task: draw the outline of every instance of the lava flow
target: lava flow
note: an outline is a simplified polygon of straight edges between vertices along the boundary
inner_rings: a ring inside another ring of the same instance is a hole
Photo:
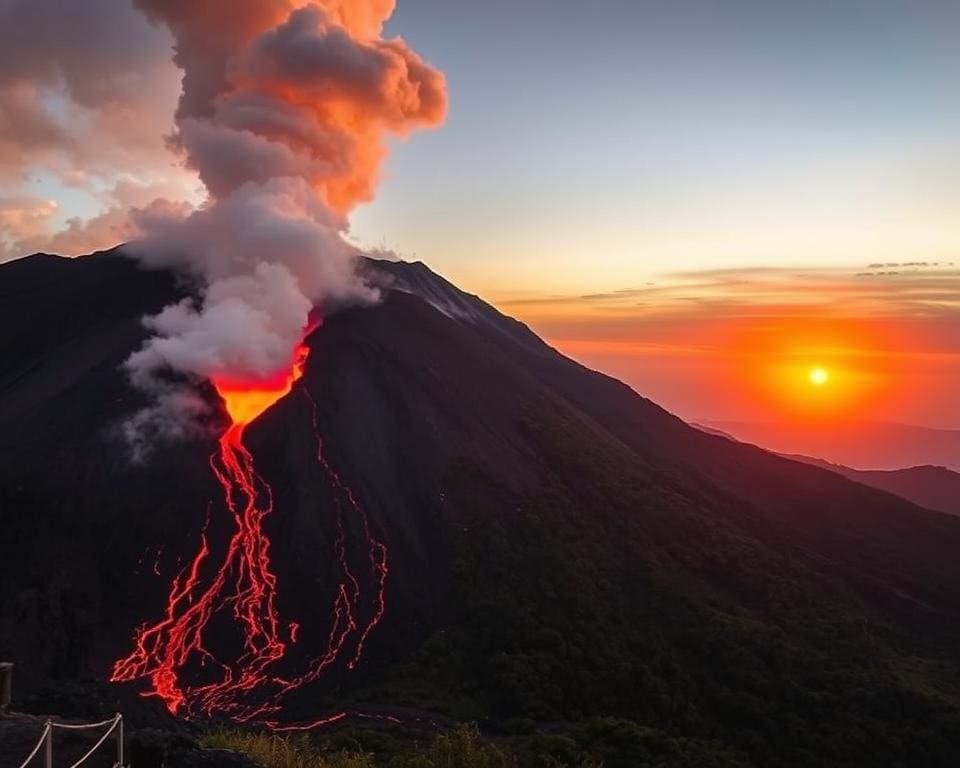
[[[273,511],[273,489],[256,471],[253,456],[243,443],[245,427],[290,391],[302,375],[309,350],[305,343],[300,345],[288,373],[272,381],[251,385],[224,379],[213,381],[232,423],[219,440],[219,450],[210,457],[210,465],[223,490],[233,530],[221,559],[214,567],[209,531],[204,528],[200,548],[190,564],[172,580],[164,619],[136,630],[134,652],[115,663],[111,680],[118,683],[147,678],[151,689],[142,695],[160,697],[172,714],[218,716],[245,722],[257,720],[275,728],[283,696],[318,678],[349,647],[354,648],[345,666],[352,670],[361,656],[368,636],[383,616],[387,561],[387,547],[371,535],[368,519],[352,493],[323,456],[315,403],[307,391],[317,443],[317,461],[333,491],[337,513],[336,564],[340,573],[325,648],[300,676],[283,676],[275,669],[291,644],[302,642],[300,623],[281,621],[277,607],[277,579],[271,567],[269,540],[263,529],[263,519]],[[230,663],[220,660],[208,646],[211,623],[223,628],[225,616],[239,632],[238,650]],[[352,529],[362,535],[370,577],[361,580],[355,575],[348,551],[348,534]],[[371,609],[364,609],[368,600],[360,582],[372,582]],[[353,526],[344,521],[344,503],[357,518]],[[190,685],[190,678],[205,681]],[[360,613],[371,614],[361,621]]]

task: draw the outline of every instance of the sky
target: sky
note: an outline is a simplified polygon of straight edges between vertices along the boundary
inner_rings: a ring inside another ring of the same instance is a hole
[[[737,0],[657,3],[629,0],[452,3],[445,0],[400,0],[386,31],[403,37],[446,75],[449,106],[444,127],[395,141],[376,200],[352,213],[351,240],[419,260],[530,325],[559,349],[618,377],[685,418],[726,420],[876,418],[960,429],[960,241],[960,6],[955,2],[860,0],[798,3]],[[18,40],[8,40],[14,25],[0,23],[0,157],[0,211],[0,256],[10,258],[39,245],[65,252],[132,236],[124,211],[161,196],[199,203],[204,195],[197,179],[172,158],[161,136],[171,130],[178,85],[164,31],[150,27],[122,0],[91,0],[69,25],[20,18]],[[109,56],[133,75],[107,96],[81,81]],[[49,62],[51,46],[86,19],[91,31],[75,58]],[[82,136],[57,137],[56,123],[91,126]],[[0,0],[0,15],[26,13],[23,0]],[[814,385],[808,374],[814,366],[831,369],[829,385]]]

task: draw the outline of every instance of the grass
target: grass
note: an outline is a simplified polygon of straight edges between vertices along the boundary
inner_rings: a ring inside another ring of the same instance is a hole
[[[245,755],[266,768],[374,768],[373,756],[368,754],[344,752],[327,752],[316,747],[307,736],[283,737],[274,734],[249,732],[233,730],[223,730],[208,733],[199,741],[204,748],[231,750]]]
[[[436,735],[427,749],[411,751],[379,759],[370,753],[333,750],[319,746],[306,735],[281,737],[275,734],[229,730],[209,732],[199,742],[205,748],[228,749],[245,755],[265,768],[509,768],[515,764],[512,757],[498,747],[483,740],[475,726],[464,726],[449,732]]]

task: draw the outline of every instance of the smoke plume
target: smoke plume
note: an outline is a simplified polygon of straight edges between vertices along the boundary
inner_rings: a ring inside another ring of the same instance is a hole
[[[257,385],[289,369],[312,309],[336,302],[374,300],[375,295],[354,272],[357,253],[343,238],[350,210],[373,197],[389,137],[441,124],[446,110],[445,77],[415,54],[402,39],[382,39],[382,27],[393,11],[393,0],[323,0],[309,4],[290,0],[134,0],[151,21],[167,26],[175,42],[174,62],[183,70],[182,91],[176,115],[176,133],[171,139],[208,190],[208,202],[188,215],[171,208],[144,209],[135,221],[142,235],[132,249],[148,265],[178,268],[197,277],[200,297],[169,307],[145,322],[154,335],[127,363],[133,382],[158,396],[164,411],[184,400],[169,388],[169,371],[197,378],[227,378]],[[140,414],[134,425],[142,427],[150,415]]]

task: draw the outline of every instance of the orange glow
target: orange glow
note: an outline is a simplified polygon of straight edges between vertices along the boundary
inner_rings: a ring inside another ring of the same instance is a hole
[[[233,380],[223,377],[214,379],[213,384],[223,400],[227,412],[233,425],[243,427],[257,418],[276,402],[291,392],[293,386],[302,376],[309,349],[306,344],[301,343],[295,352],[294,359],[289,370],[269,379],[253,382],[248,382]]]
[[[867,418],[879,405],[892,377],[889,340],[880,337],[873,328],[863,322],[834,320],[828,323],[812,318],[785,318],[756,324],[736,340],[732,352],[741,358],[746,375],[738,384],[746,395],[752,393],[757,410],[781,421],[829,420]]]
[[[828,371],[820,366],[815,368],[811,369],[808,375],[811,383],[816,386],[821,387],[827,384],[830,379],[830,375]]]
[[[798,427],[815,423],[898,418],[905,406],[920,409],[916,395],[928,387],[923,378],[935,363],[924,355],[922,337],[903,323],[871,318],[804,317],[789,307],[783,316],[770,315],[714,319],[697,316],[655,316],[655,321],[619,325],[606,317],[555,321],[565,335],[551,334],[550,323],[539,322],[549,342],[588,365],[629,382],[642,394],[686,418],[700,421],[714,418],[750,421],[769,421]]]

